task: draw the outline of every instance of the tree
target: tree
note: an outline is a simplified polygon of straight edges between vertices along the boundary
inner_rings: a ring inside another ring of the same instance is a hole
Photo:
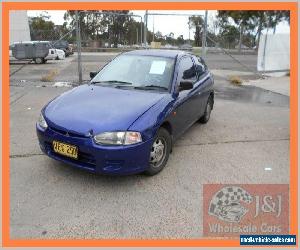
[[[276,31],[276,27],[280,22],[284,21],[288,21],[286,22],[290,23],[290,18],[289,11],[256,11],[256,21],[257,31],[254,37],[255,41],[257,36],[257,40],[256,44],[257,48],[258,48],[261,35],[263,29],[267,28],[267,29],[271,28],[273,29],[273,33],[274,35]]]
[[[157,42],[161,42],[163,44],[165,40],[164,41],[165,36],[163,36],[162,32],[158,31],[155,33],[155,41]]]
[[[31,39],[34,40],[53,40],[55,36],[54,32],[55,28],[55,24],[51,21],[50,20],[49,21],[50,17],[47,12],[42,12],[39,16],[35,17],[30,17],[29,19],[29,23]]]
[[[122,14],[129,14],[129,10],[123,10],[119,11],[113,10],[108,10],[106,11],[102,11],[103,15],[103,19],[102,24],[103,26],[103,24],[107,26],[108,34],[110,43],[114,44],[114,47],[117,47],[117,44],[121,41],[125,39],[125,36],[128,31],[128,25],[127,23],[131,20],[131,16],[121,15],[114,15],[109,13]]]
[[[197,46],[201,46],[202,42],[201,37],[202,31],[203,33],[203,28],[204,22],[201,16],[192,16],[190,17],[189,18],[189,22],[191,27],[195,28],[195,35],[194,33],[195,45]]]
[[[227,24],[222,26],[220,32],[218,36],[220,43],[221,47],[227,48],[230,49],[235,48],[235,47],[238,43],[239,31],[237,27],[232,25]]]
[[[255,19],[257,14],[257,11],[218,11],[217,17],[222,20],[223,23],[229,23],[229,18],[231,18],[238,27],[239,29],[239,40],[238,47],[239,53],[241,50],[242,43],[244,32],[255,27],[254,22]]]
[[[79,16],[79,20],[81,31],[81,36],[83,41],[94,40],[105,40],[117,47],[120,43],[124,44],[128,43],[133,44],[137,42],[137,38],[140,39],[141,35],[141,23],[134,20],[129,14],[130,14],[129,10],[105,10],[101,11],[97,11],[81,12]],[[75,11],[67,11],[64,17],[65,21],[69,23],[69,27],[75,27]]]
[[[184,41],[183,35],[181,35],[177,37],[177,45],[179,45],[179,46],[184,44],[185,40]]]
[[[133,18],[129,18],[131,19],[126,23],[126,27],[127,33],[126,31],[124,43],[133,44],[139,43],[139,42],[141,38],[141,26],[140,22],[135,21]],[[142,37],[143,35],[143,29],[142,31]]]
[[[153,39],[153,32],[148,29],[147,30],[147,43],[150,44]]]
[[[215,19],[215,15],[211,13],[209,15],[209,19],[208,23],[210,23],[210,25],[208,27],[208,31],[215,35],[216,35],[219,27],[218,22],[218,21],[219,20]]]
[[[100,35],[104,33],[105,31],[105,27],[100,23],[103,19],[103,15],[98,13],[100,12],[95,10],[94,11],[92,10],[88,12],[80,12],[81,10],[77,10],[81,13],[79,15],[79,21],[81,33],[81,37],[83,41],[99,39]],[[76,24],[76,15],[75,11],[71,10],[68,10],[64,15],[64,19],[68,25],[69,26],[67,26],[70,30],[75,28]]]
[[[286,11],[281,10],[277,11],[267,11],[265,12],[268,17],[268,21],[270,29],[271,28],[273,28],[273,33],[277,32],[276,31],[276,26],[277,26],[279,22],[286,21],[289,23],[290,23],[290,16],[289,11]]]
[[[264,28],[273,28],[273,32],[275,33],[277,24],[284,20],[289,21],[289,11],[218,11],[217,18],[219,19],[219,23],[223,24],[230,24],[230,18],[235,24],[239,30],[239,42],[238,47],[240,52],[241,48],[244,34],[248,34],[247,35],[249,39],[249,33],[251,36],[254,34],[253,40],[256,41],[257,36],[257,42],[255,42],[258,48],[261,33]]]
[[[171,32],[167,35],[166,36],[166,43],[169,44],[174,45],[175,43],[174,34],[175,33]]]

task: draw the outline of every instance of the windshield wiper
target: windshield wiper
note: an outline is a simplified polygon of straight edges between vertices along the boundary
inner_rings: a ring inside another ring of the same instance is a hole
[[[145,90],[150,89],[155,89],[155,88],[157,89],[168,90],[168,88],[163,86],[155,85],[147,85],[143,86],[137,86],[133,88],[137,89],[141,89]]]
[[[130,82],[115,80],[109,80],[107,81],[92,81],[91,84],[96,84],[101,83],[99,84],[105,83],[103,84],[108,83],[114,83],[114,85],[132,85],[132,83]]]

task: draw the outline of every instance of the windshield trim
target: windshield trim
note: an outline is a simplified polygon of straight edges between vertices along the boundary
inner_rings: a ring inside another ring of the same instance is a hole
[[[88,86],[95,87],[112,88],[120,90],[131,91],[140,91],[153,93],[162,94],[169,94],[171,93],[167,90],[161,90],[152,88],[146,89],[142,89],[136,88],[130,85],[115,85],[95,84],[87,83]]]

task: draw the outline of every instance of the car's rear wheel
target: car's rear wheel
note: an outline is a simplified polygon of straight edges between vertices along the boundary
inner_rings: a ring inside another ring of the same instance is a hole
[[[205,109],[204,115],[201,117],[199,121],[204,124],[208,122],[210,118],[211,113],[213,106],[213,100],[211,95],[208,99]]]
[[[44,63],[44,59],[42,58],[35,58],[34,60],[36,64],[40,64]]]
[[[158,173],[164,168],[167,163],[169,156],[171,148],[171,137],[169,133],[166,129],[162,128],[160,128],[153,142],[150,152],[149,167],[145,172],[148,175],[154,175]]]

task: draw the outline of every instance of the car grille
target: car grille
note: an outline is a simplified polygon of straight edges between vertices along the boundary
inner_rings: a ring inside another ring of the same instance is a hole
[[[76,137],[83,138],[87,138],[88,136],[77,133],[72,132],[65,130],[59,129],[55,127],[51,126],[49,126],[51,130],[52,130],[60,134],[65,136]]]

